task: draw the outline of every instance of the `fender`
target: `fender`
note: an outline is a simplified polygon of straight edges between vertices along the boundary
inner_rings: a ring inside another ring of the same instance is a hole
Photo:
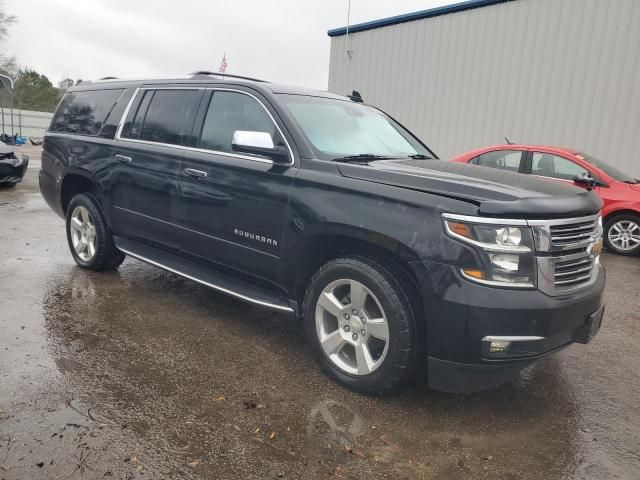
[[[639,215],[640,215],[640,206],[638,202],[625,201],[615,202],[606,204],[602,212],[603,220],[619,212],[628,211],[632,211]]]

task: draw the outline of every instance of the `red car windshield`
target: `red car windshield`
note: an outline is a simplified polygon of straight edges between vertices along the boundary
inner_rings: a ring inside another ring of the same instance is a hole
[[[582,153],[578,153],[577,155],[600,169],[616,180],[620,181],[625,183],[634,184],[640,183],[638,180],[631,177],[621,172],[614,167],[607,163],[595,157],[588,154]]]

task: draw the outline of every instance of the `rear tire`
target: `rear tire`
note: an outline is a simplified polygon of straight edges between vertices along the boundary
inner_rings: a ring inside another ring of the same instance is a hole
[[[68,242],[71,253],[75,261],[80,267],[90,270],[96,271],[115,270],[125,260],[125,255],[115,247],[112,236],[99,203],[93,195],[86,193],[74,195],[68,206],[66,216],[66,229]]]
[[[399,269],[393,264],[381,259],[356,256],[349,256],[330,261],[321,267],[313,276],[306,291],[303,307],[305,334],[314,356],[325,372],[342,384],[363,394],[381,394],[396,388],[406,382],[413,373],[418,349],[416,321],[411,296],[413,291]]]
[[[640,215],[628,214],[622,214],[611,217],[605,222],[604,233],[604,242],[607,249],[611,252],[626,256],[635,256],[640,255]]]

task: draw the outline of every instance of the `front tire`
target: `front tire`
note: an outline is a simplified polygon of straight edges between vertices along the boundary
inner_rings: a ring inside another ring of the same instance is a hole
[[[306,292],[303,306],[304,324],[307,340],[315,357],[323,369],[336,380],[352,389],[365,394],[382,394],[399,386],[408,380],[413,372],[417,349],[417,329],[410,295],[411,290],[400,271],[393,265],[385,261],[366,257],[350,256],[328,262],[315,273]]]
[[[124,260],[126,256],[115,247],[112,236],[99,203],[93,195],[86,193],[74,195],[68,206],[66,216],[66,230],[69,247],[74,260],[80,267],[94,271],[115,270]]]
[[[618,254],[628,256],[635,256],[640,255],[640,215],[627,214],[623,214],[612,217],[606,221],[604,231],[604,240],[606,248],[611,251]]]

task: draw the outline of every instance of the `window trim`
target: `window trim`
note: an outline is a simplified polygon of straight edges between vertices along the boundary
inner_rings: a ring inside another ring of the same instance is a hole
[[[285,142],[291,162],[278,164],[284,166],[293,166],[295,159],[292,148],[282,130],[271,113],[257,96],[243,90],[223,87],[194,87],[186,86],[182,87],[164,86],[152,86],[150,87],[138,87],[132,96],[120,120],[116,134],[114,139],[117,141],[128,142],[169,147],[188,151],[218,155],[263,163],[274,164],[275,162],[271,159],[220,151],[187,146],[163,143],[145,140],[125,138],[121,137],[125,122],[135,101],[141,93],[150,90],[170,90],[174,89],[181,90],[202,90],[206,93],[208,91],[225,91],[238,93],[246,95],[254,99],[262,107],[269,117]]]

